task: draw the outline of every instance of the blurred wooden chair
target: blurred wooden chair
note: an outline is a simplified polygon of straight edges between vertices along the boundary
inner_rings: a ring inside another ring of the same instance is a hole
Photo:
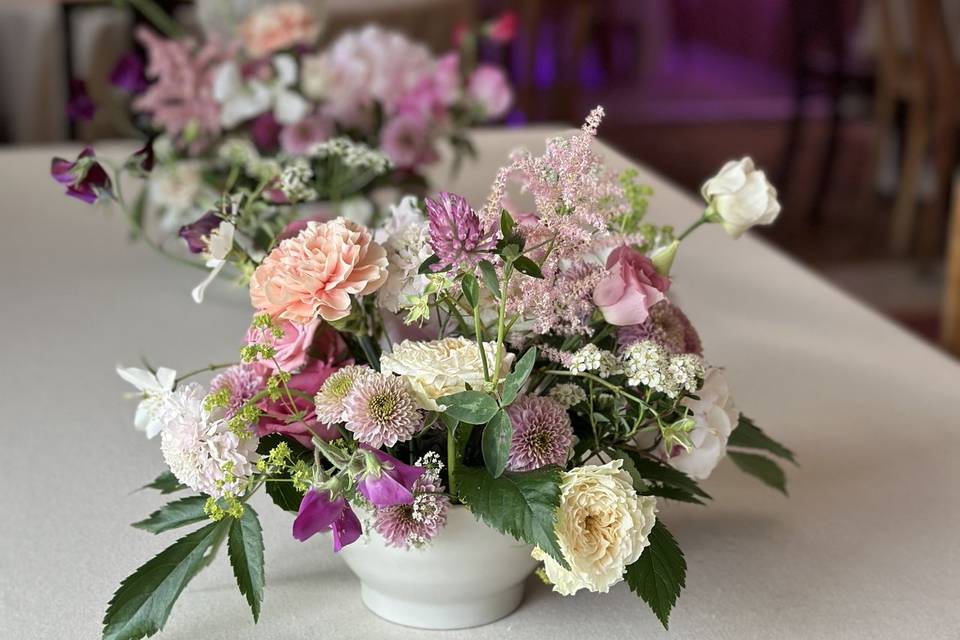
[[[943,346],[956,356],[960,357],[960,178],[953,180],[953,201],[948,235],[943,304],[941,323],[941,338]]]

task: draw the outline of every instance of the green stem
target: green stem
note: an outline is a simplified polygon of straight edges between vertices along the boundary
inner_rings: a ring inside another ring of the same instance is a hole
[[[508,262],[504,265],[503,279],[501,286],[501,292],[498,309],[497,337],[495,365],[493,375],[498,383],[499,381],[502,363],[504,355],[504,339],[506,334],[505,315],[508,291],[508,285],[510,277],[512,274],[512,264]]]
[[[458,496],[458,487],[456,477],[456,471],[458,464],[458,452],[457,448],[454,428],[447,428],[447,452],[448,456],[447,465],[448,474],[449,492],[454,496]]]
[[[550,375],[573,377],[581,377],[602,385],[617,394],[631,400],[646,409],[659,418],[659,414],[649,403],[638,397],[626,391],[622,387],[613,384],[596,375],[588,373],[577,373],[568,371],[556,370],[549,370],[544,373]]]
[[[176,378],[175,384],[179,384],[182,381],[202,373],[214,371],[228,367],[233,366],[238,363],[232,362],[231,363],[215,364],[211,364],[205,367],[191,371]]]
[[[687,237],[695,230],[702,225],[708,222],[706,214],[704,215],[688,227],[677,239],[681,241]]]
[[[481,359],[484,374],[484,378],[488,383],[491,379],[486,352],[484,345],[484,331],[480,316],[480,309],[479,304],[474,307],[473,312],[475,336]]]

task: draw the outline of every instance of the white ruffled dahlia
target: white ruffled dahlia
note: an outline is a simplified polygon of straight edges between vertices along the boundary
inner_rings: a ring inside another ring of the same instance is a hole
[[[258,438],[252,433],[241,438],[230,430],[222,410],[207,411],[203,405],[207,395],[203,387],[196,383],[189,383],[175,390],[165,403],[162,412],[161,450],[166,464],[180,482],[195,490],[216,498],[228,493],[237,493],[245,481],[253,472],[259,456],[256,452]]]
[[[649,543],[648,536],[655,523],[656,501],[653,496],[638,496],[634,489],[629,474],[622,469],[622,461],[614,460],[603,465],[586,465],[565,473],[561,483],[561,504],[557,514],[556,532],[560,548],[570,567],[566,569],[538,547],[533,550],[534,559],[543,561],[547,577],[553,583],[555,591],[563,595],[571,595],[582,589],[603,593],[622,580],[626,567],[636,561]]]

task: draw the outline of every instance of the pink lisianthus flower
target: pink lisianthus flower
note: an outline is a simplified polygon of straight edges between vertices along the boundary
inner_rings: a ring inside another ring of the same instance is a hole
[[[278,51],[300,45],[309,46],[315,42],[320,32],[320,24],[311,10],[300,2],[287,2],[264,7],[248,16],[240,26],[239,31],[245,48],[253,57],[262,57]]]
[[[291,378],[287,385],[290,389],[302,392],[293,396],[293,408],[300,417],[296,420],[290,406],[290,401],[285,394],[278,400],[265,399],[258,405],[263,413],[257,425],[258,437],[273,433],[289,435],[308,448],[312,448],[312,439],[314,435],[329,440],[340,436],[334,427],[321,423],[316,414],[316,408],[312,399],[329,376],[340,368],[341,363],[335,364],[322,360],[314,360]]]
[[[628,246],[624,245],[612,251],[607,261],[607,275],[599,282],[594,290],[593,300],[602,313],[605,320],[612,325],[622,326],[643,323],[647,318],[651,307],[665,298],[664,294],[669,288],[671,280],[658,274],[651,260],[646,255]]]
[[[506,114],[511,105],[513,98],[513,94],[505,74],[501,68],[491,65],[482,64],[477,67],[471,75],[468,82],[468,93],[473,100],[481,109],[485,118],[490,119],[497,119]]]
[[[280,144],[283,152],[293,155],[306,155],[312,146],[329,138],[333,133],[333,124],[330,119],[320,114],[312,114],[305,117],[293,124],[284,127],[280,134]]]
[[[435,162],[440,157],[434,145],[429,120],[412,111],[407,111],[390,119],[384,127],[381,136],[381,148],[399,168],[410,169]]]
[[[342,548],[356,541],[362,533],[362,525],[344,498],[340,497],[332,500],[329,492],[312,489],[304,495],[296,518],[293,524],[293,537],[301,541],[305,541],[317,533],[328,530],[332,531],[335,552],[339,552]]]

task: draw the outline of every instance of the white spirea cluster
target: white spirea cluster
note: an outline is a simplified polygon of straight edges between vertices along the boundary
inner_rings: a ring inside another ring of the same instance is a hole
[[[645,340],[629,345],[623,352],[621,358],[623,370],[627,378],[627,384],[633,386],[644,386],[663,393],[672,398],[677,397],[682,392],[695,393],[704,374],[704,366],[701,358],[693,354],[670,355],[660,344],[650,340]]]
[[[476,342],[463,337],[451,337],[445,339],[423,342],[406,340],[395,346],[392,352],[381,357],[381,371],[385,374],[394,374],[403,377],[415,395],[421,408],[431,411],[439,411],[438,398],[465,390],[468,384],[474,389],[481,389],[485,384],[482,361]],[[511,368],[514,357],[512,353],[506,352],[503,358],[498,381],[505,377]],[[496,357],[496,343],[484,342],[484,348],[489,366],[493,368]]]
[[[570,383],[561,383],[553,387],[550,391],[548,395],[566,408],[568,409],[582,402],[585,402],[587,398],[585,391],[578,385]]]
[[[421,297],[429,282],[427,276],[418,273],[420,265],[433,254],[429,244],[429,227],[417,204],[415,196],[406,196],[396,205],[391,205],[391,214],[380,229],[375,232],[374,240],[386,249],[388,262],[388,279],[375,296],[380,307],[397,314],[402,309],[410,306],[411,301]]]
[[[568,366],[569,370],[575,373],[596,372],[600,377],[605,378],[620,372],[621,368],[616,356],[609,351],[600,349],[592,343],[584,346],[571,356]]]
[[[329,158],[336,158],[348,168],[369,170],[379,173],[384,172],[391,168],[392,162],[385,154],[368,146],[345,137],[337,137],[313,145],[308,151],[309,156],[320,159]]]
[[[290,203],[316,200],[317,192],[311,185],[314,173],[308,161],[302,158],[295,158],[284,165],[280,176],[279,189]]]
[[[208,411],[204,408],[205,389],[197,383],[190,383],[180,387],[170,395],[162,410],[161,450],[166,464],[180,482],[197,491],[218,498],[225,494],[239,492],[244,482],[253,472],[259,456],[256,452],[258,438],[252,434],[242,439],[230,430],[222,410]]]
[[[656,520],[656,499],[651,496],[638,496],[628,473],[622,469],[622,460],[614,460],[603,465],[586,465],[564,473],[561,483],[561,503],[557,513],[556,533],[560,548],[570,568],[566,569],[538,547],[533,550],[534,559],[543,561],[546,574],[557,592],[563,595],[571,595],[582,589],[603,593],[622,580],[626,567],[636,561],[649,543],[648,536]]]

